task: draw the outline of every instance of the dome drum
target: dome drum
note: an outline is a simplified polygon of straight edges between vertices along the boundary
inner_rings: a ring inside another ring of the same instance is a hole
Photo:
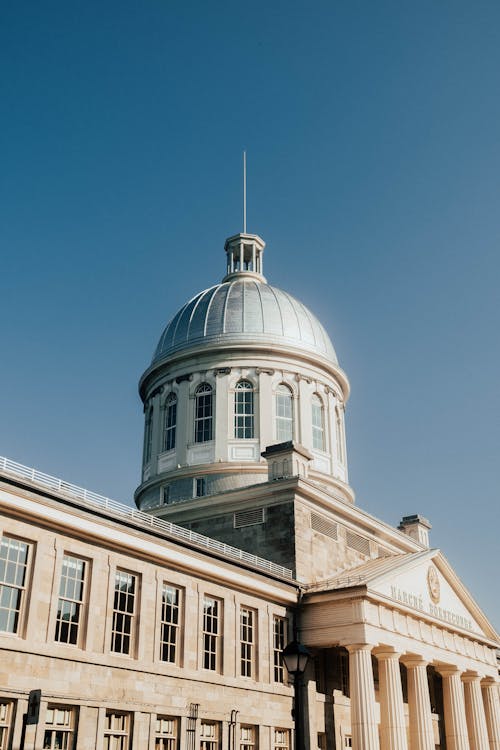
[[[343,407],[349,395],[348,379],[340,368],[329,336],[319,321],[303,304],[287,293],[268,284],[262,275],[262,256],[265,244],[258,236],[244,234],[229,238],[225,244],[228,274],[222,282],[197,294],[178,311],[164,329],[150,365],[140,380],[140,393],[145,405],[145,433],[142,481],[136,493],[136,503],[141,507],[185,500],[266,481],[266,468],[260,455],[271,445],[289,440],[302,444],[312,455],[311,478],[318,477],[320,482],[348,484]],[[346,500],[353,500],[348,491]]]

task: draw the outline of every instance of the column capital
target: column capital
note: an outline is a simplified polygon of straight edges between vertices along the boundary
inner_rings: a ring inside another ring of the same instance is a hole
[[[435,665],[436,671],[443,677],[448,677],[456,675],[460,677],[462,674],[462,670],[456,665],[452,665],[439,664]]]
[[[462,673],[461,678],[463,682],[479,682],[481,678],[478,672],[477,672],[470,670],[466,670],[468,671]]]
[[[426,667],[428,666],[429,662],[421,656],[417,655],[405,655],[400,659],[407,668]]]
[[[500,684],[499,683],[494,677],[490,676],[489,676],[484,678],[481,681],[481,687],[485,688],[494,687]]]
[[[355,644],[350,644],[345,646],[346,650],[350,653],[354,653],[360,651],[371,651],[375,648],[375,644],[363,643],[357,643]]]
[[[374,650],[374,654],[378,661],[384,661],[395,660],[399,661],[400,657],[401,657],[401,653],[391,648],[381,647],[380,650],[376,649]]]

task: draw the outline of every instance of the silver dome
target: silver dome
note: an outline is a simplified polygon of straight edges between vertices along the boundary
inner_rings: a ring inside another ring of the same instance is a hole
[[[315,316],[301,303],[289,294],[262,281],[240,274],[235,278],[214,286],[198,294],[185,304],[168,324],[162,334],[152,360],[153,364],[175,353],[203,344],[265,344],[298,348],[325,358],[337,365],[337,359],[333,346],[327,333]]]

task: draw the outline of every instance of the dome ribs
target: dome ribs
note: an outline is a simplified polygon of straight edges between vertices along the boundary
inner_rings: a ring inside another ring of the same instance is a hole
[[[186,303],[167,325],[161,336],[152,361],[152,365],[172,353],[209,343],[232,344],[244,343],[246,347],[252,343],[301,349],[331,360],[337,365],[335,352],[326,331],[311,311],[291,295],[264,282],[248,278],[237,278],[211,287],[201,292]]]

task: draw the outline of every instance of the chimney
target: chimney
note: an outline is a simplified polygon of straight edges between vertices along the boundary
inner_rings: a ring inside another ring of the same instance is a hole
[[[300,476],[307,479],[308,473],[309,465],[313,457],[311,453],[304,447],[291,441],[281,443],[269,446],[261,454],[266,460],[268,464],[268,480],[270,481],[295,476]]]
[[[429,548],[429,531],[432,527],[429,521],[424,517],[415,513],[414,515],[404,516],[398,528],[401,531],[427,548]]]

